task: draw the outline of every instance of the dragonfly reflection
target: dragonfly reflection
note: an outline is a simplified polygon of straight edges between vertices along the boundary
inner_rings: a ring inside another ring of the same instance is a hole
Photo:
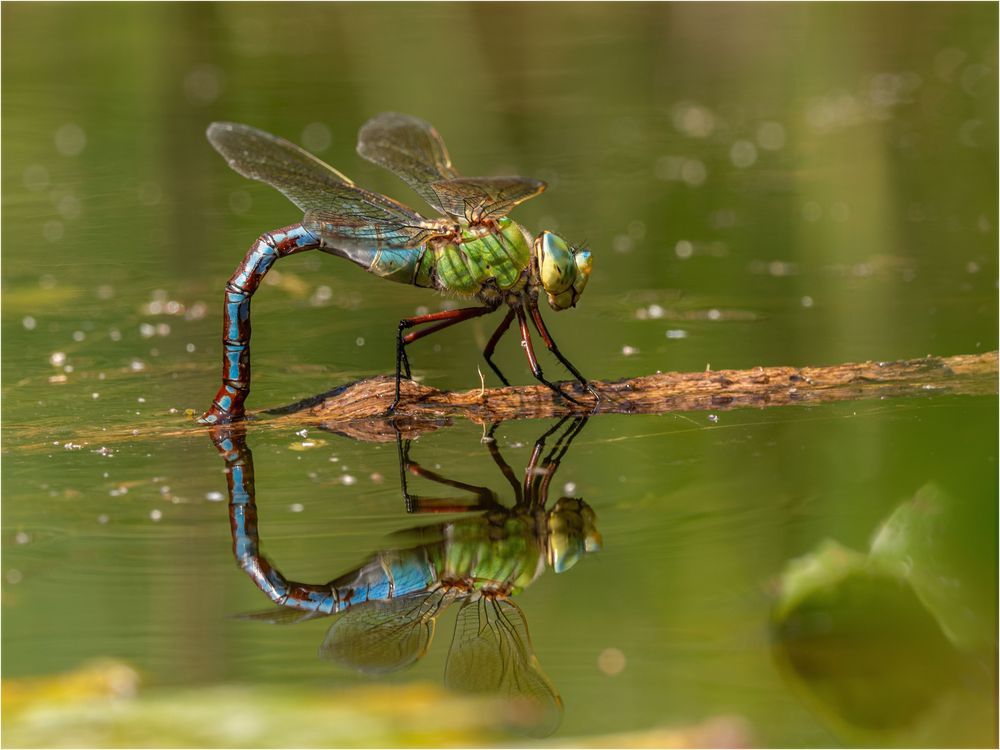
[[[461,604],[445,670],[445,683],[450,688],[510,699],[515,721],[531,733],[544,736],[555,730],[561,718],[562,700],[535,658],[523,612],[512,599],[550,566],[557,573],[570,569],[583,554],[601,549],[594,511],[580,498],[560,497],[548,508],[548,492],[554,475],[570,444],[586,424],[586,418],[564,418],[536,440],[522,481],[502,456],[490,429],[486,442],[490,454],[514,493],[511,507],[489,488],[456,481],[424,467],[410,458],[410,441],[397,437],[402,492],[408,513],[469,512],[469,517],[397,532],[394,537],[408,541],[374,553],[362,565],[321,585],[288,580],[259,550],[252,458],[242,428],[215,427],[212,438],[227,462],[232,536],[236,561],[262,591],[281,608],[246,616],[271,622],[296,622],[328,615],[335,616],[319,652],[323,658],[367,674],[390,674],[413,664],[428,652],[437,619],[451,603]],[[407,476],[418,477],[458,491],[457,496],[433,497],[410,493]],[[561,431],[548,453],[545,441]]]

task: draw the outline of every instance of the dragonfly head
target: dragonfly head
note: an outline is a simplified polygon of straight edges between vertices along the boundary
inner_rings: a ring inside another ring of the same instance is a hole
[[[548,563],[556,573],[560,573],[572,567],[584,553],[600,551],[602,544],[602,538],[596,527],[596,515],[591,507],[580,498],[561,497],[555,503],[547,518],[547,551]]]
[[[573,247],[563,237],[544,230],[534,241],[534,252],[541,284],[547,295],[550,306],[557,312],[575,306],[587,283],[591,270],[592,263],[590,250]]]

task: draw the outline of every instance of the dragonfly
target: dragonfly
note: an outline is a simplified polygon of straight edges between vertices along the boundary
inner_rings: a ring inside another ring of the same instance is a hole
[[[521,482],[491,440],[489,452],[512,488],[514,503],[508,506],[492,489],[452,480],[409,459],[410,444],[397,437],[402,493],[409,513],[465,513],[457,520],[396,532],[393,546],[373,553],[365,562],[322,585],[290,581],[260,552],[252,459],[243,433],[225,425],[213,428],[213,440],[227,462],[232,537],[235,559],[253,581],[279,607],[243,617],[277,623],[299,622],[331,614],[335,617],[320,648],[320,657],[350,669],[377,676],[396,672],[415,663],[428,652],[439,616],[452,604],[460,605],[445,670],[445,683],[452,689],[495,696],[511,701],[513,718],[523,731],[541,737],[554,732],[562,718],[563,702],[534,654],[524,613],[512,599],[549,567],[557,573],[568,571],[583,555],[600,550],[602,543],[593,509],[582,498],[561,497],[549,507],[547,498],[552,478],[569,445],[583,427],[587,417],[575,417],[545,455],[545,441],[570,418],[566,416],[537,440]],[[406,475],[419,477],[459,491],[455,496],[440,497],[410,494]]]
[[[387,413],[393,413],[400,401],[400,380],[413,377],[405,347],[420,339],[464,321],[506,308],[505,314],[483,349],[484,359],[505,386],[510,383],[492,359],[497,344],[515,319],[533,377],[575,405],[579,400],[545,378],[533,348],[528,322],[533,325],[548,350],[599,403],[599,393],[560,351],[541,316],[537,299],[543,292],[554,311],[575,307],[587,284],[592,268],[591,252],[548,230],[534,236],[507,216],[514,207],[544,191],[545,182],[524,177],[462,177],[453,166],[442,137],[428,122],[406,114],[383,113],[368,121],[359,131],[357,150],[362,157],[395,173],[442,216],[429,219],[391,198],[361,188],[336,169],[288,141],[244,124],[215,122],[206,130],[209,142],[239,175],[273,185],[305,213],[301,222],[262,234],[253,244],[225,286],[222,383],[210,407],[198,420],[206,424],[228,423],[245,417],[245,401],[250,391],[250,301],[264,277],[278,259],[314,249],[344,258],[381,278],[425,288],[477,302],[467,306],[400,319],[396,335],[395,394]]]

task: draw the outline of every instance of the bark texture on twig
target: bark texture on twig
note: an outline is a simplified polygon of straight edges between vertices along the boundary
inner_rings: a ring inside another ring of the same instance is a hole
[[[591,381],[602,398],[594,413],[657,413],[816,404],[838,401],[951,394],[980,395],[997,394],[998,356],[997,352],[883,362],[850,363],[823,367],[760,367],[748,370],[712,370],[690,373],[661,373],[613,382]],[[578,406],[559,398],[545,386],[536,385],[448,392],[404,380],[401,401],[394,414],[397,424],[408,424],[419,431],[418,423],[431,430],[459,416],[479,422],[501,421],[522,418],[544,418],[592,411],[593,397],[570,380],[559,385],[586,405]],[[298,422],[311,422],[347,435],[357,431],[368,440],[375,438],[373,424],[350,426],[355,422],[384,417],[393,397],[394,379],[382,376],[352,383],[286,407],[270,410],[265,413],[290,416]],[[386,439],[395,438],[393,425],[382,421]]]

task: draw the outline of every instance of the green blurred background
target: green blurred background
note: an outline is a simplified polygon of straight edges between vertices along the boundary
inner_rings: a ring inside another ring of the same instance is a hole
[[[547,180],[550,190],[514,213],[530,230],[555,229],[593,248],[595,272],[579,308],[547,319],[562,349],[589,378],[612,379],[664,370],[822,364],[989,351],[997,343],[997,7],[992,4],[318,4],[38,4],[2,6],[3,676],[12,687],[107,656],[123,660],[142,673],[144,699],[219,707],[131,735],[66,714],[7,713],[5,744],[413,744],[406,721],[345,736],[329,705],[302,720],[322,736],[243,734],[216,724],[229,703],[211,690],[245,688],[283,708],[277,696],[355,690],[365,682],[314,658],[325,623],[278,628],[228,617],[267,603],[231,562],[221,459],[184,411],[205,409],[218,384],[222,285],[256,236],[300,218],[281,194],[231,173],[203,137],[211,120],[243,121],[301,143],[360,183],[426,210],[406,187],[353,153],[357,127],[380,110],[408,112],[434,122],[464,174],[520,173]],[[567,704],[560,738],[631,744],[655,729],[723,725],[734,738],[765,745],[996,743],[997,399],[940,398],[777,410],[590,420],[558,474],[595,508],[607,549],[559,578],[549,572],[520,597],[540,661]],[[281,404],[392,368],[395,320],[448,302],[425,291],[387,284],[333,258],[308,253],[279,263],[254,301],[254,408]],[[395,449],[309,431],[322,445],[303,452],[295,429],[264,425],[252,427],[264,549],[288,576],[324,581],[358,564],[392,530],[413,525],[398,496]],[[437,387],[475,387],[478,352],[495,323],[477,320],[413,347],[416,374]],[[866,558],[877,528],[932,485],[943,543],[905,535],[903,558],[920,548],[920,576]],[[472,483],[504,486],[471,424],[422,438],[415,458]],[[439,685],[448,639],[444,634],[423,662],[389,686]],[[503,426],[500,445],[516,470],[546,424]],[[787,601],[789,575],[813,556],[829,568]],[[531,381],[518,346],[508,340],[497,359],[515,383]],[[956,633],[943,610],[960,606],[976,625]],[[926,575],[951,582],[957,599],[927,593]],[[859,556],[831,564],[822,544],[833,541]],[[445,727],[454,708],[443,697],[426,712]],[[682,742],[720,745],[725,737],[682,734]],[[624,670],[606,671],[608,649],[624,656]],[[858,677],[850,664],[876,663],[889,665]],[[488,726],[465,744],[496,740]]]

